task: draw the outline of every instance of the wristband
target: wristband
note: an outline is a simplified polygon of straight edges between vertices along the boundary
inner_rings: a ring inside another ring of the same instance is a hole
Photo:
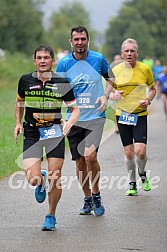
[[[105,93],[103,94],[107,99],[108,101],[109,98],[109,94]]]

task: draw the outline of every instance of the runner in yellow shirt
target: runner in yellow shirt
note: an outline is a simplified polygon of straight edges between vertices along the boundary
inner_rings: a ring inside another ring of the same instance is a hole
[[[122,99],[118,100],[117,103],[116,116],[121,139],[124,149],[125,157],[125,161],[126,165],[129,175],[130,182],[128,191],[126,193],[127,196],[137,195],[136,176],[136,164],[138,167],[138,172],[141,178],[143,190],[147,191],[151,190],[151,186],[150,179],[146,175],[145,167],[147,160],[146,150],[147,142],[147,117],[148,113],[147,108],[155,96],[156,92],[154,85],[154,81],[152,73],[148,66],[141,62],[137,61],[138,53],[138,45],[135,39],[127,38],[122,44],[121,51],[121,55],[124,61],[112,68],[111,76],[114,84],[115,92],[122,91]],[[110,99],[114,99],[116,94],[112,93],[110,95]]]

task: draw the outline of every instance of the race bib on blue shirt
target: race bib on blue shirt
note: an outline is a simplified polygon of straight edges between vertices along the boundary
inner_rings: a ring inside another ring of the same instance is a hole
[[[77,104],[79,108],[95,108],[95,99],[93,99],[91,93],[80,93],[82,94],[78,94],[77,100]]]

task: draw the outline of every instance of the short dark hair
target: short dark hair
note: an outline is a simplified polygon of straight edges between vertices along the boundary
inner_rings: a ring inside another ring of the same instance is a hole
[[[78,33],[80,33],[85,32],[87,36],[87,39],[89,39],[89,35],[87,29],[86,28],[82,26],[77,26],[79,27],[73,27],[71,30],[71,38],[72,40],[72,36],[74,31]]]
[[[36,57],[36,53],[39,51],[48,51],[49,52],[52,59],[54,59],[54,52],[52,48],[50,46],[46,45],[41,45],[37,47],[34,52],[34,60]]]

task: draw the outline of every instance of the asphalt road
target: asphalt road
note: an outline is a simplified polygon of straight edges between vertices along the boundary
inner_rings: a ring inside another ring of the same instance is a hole
[[[162,105],[160,100],[155,100],[151,105],[149,118],[148,157],[147,169],[152,180],[154,189],[149,192],[145,192],[139,187],[139,195],[134,197],[129,197],[125,196],[126,188],[126,178],[127,174],[124,164],[124,160],[123,149],[120,141],[119,134],[112,133],[105,135],[106,140],[101,144],[99,152],[99,160],[101,164],[101,192],[106,211],[105,216],[97,217],[93,215],[87,216],[80,216],[78,213],[83,204],[83,194],[75,178],[75,169],[74,162],[71,161],[69,153],[67,153],[63,171],[64,180],[63,185],[64,187],[62,197],[57,209],[57,219],[58,223],[54,232],[42,232],[41,229],[47,209],[47,199],[43,204],[38,204],[34,198],[34,190],[27,185],[22,172],[20,174],[0,180],[0,251],[9,252],[37,252],[41,251],[58,252],[99,252],[103,251],[108,252],[140,251],[147,252],[163,252],[167,251],[167,195],[166,191],[167,179],[167,123],[162,111]]]

